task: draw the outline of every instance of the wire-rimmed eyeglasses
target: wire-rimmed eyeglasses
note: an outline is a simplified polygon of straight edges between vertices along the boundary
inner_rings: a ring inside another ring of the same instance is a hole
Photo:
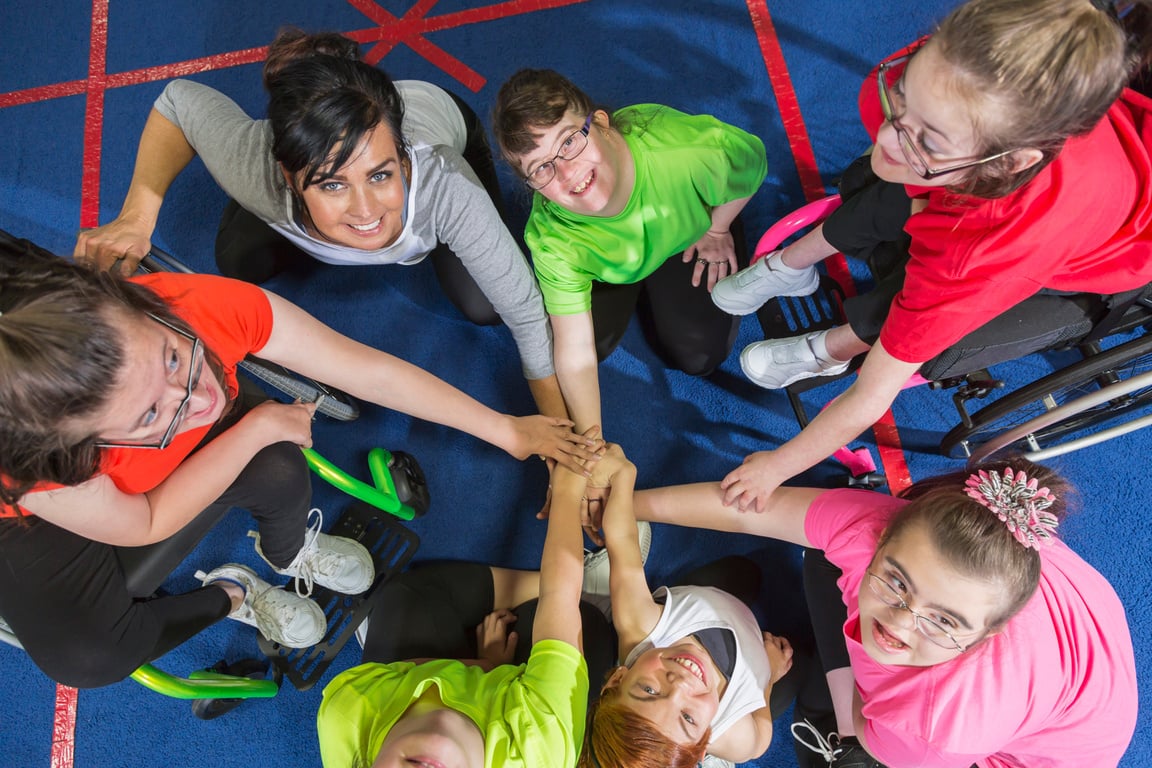
[[[121,448],[164,449],[172,442],[187,414],[191,398],[200,378],[205,358],[203,343],[199,338],[177,327],[157,316],[149,313],[148,317],[191,342],[192,346],[189,358],[188,376],[185,386],[185,394],[178,406],[168,427],[158,442],[100,441],[96,445],[101,448]]]
[[[550,159],[537,165],[525,175],[525,180],[528,186],[535,190],[541,189],[548,184],[555,178],[556,172],[555,161],[559,159],[568,160],[574,159],[582,153],[587,145],[590,128],[595,112],[588,115],[582,127],[568,135],[561,144],[558,152]]]

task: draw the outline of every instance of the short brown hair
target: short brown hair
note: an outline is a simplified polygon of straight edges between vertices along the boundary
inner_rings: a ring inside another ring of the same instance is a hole
[[[588,95],[565,77],[550,69],[521,69],[502,85],[497,95],[492,112],[492,125],[496,140],[505,158],[511,162],[514,158],[536,148],[543,131],[558,123],[569,110],[583,114],[590,113],[597,108]]]

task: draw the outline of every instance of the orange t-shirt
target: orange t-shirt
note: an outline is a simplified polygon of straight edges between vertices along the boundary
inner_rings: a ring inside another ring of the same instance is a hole
[[[172,273],[158,273],[132,278],[133,282],[146,286],[168,302],[174,313],[185,322],[222,364],[226,388],[231,398],[238,394],[236,366],[247,354],[258,352],[267,342],[271,334],[273,322],[271,306],[264,292],[252,284],[216,276]],[[105,449],[99,474],[108,476],[123,493],[136,494],[151,490],[168,477],[202,440],[213,425],[205,425],[179,434],[164,450],[129,449],[117,448]],[[31,492],[46,491],[60,486],[50,483],[37,484]],[[0,516],[14,516],[15,510],[0,508]]]

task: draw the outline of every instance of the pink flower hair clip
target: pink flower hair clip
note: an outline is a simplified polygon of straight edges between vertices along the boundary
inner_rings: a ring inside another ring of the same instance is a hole
[[[980,470],[969,477],[965,484],[965,491],[967,495],[991,511],[1006,524],[1013,536],[1024,546],[1039,550],[1041,544],[1051,545],[1058,522],[1056,515],[1046,511],[1057,500],[1047,487],[1038,487],[1037,479],[1029,479],[1024,471],[1014,473],[1011,468],[1005,468],[1003,475],[995,471]]]

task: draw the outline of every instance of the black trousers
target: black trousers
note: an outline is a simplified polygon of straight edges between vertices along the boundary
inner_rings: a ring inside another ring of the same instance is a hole
[[[729,315],[714,305],[704,282],[697,288],[690,284],[695,262],[683,263],[681,253],[670,256],[652,275],[635,284],[593,283],[591,301],[598,359],[603,360],[619,345],[634,312],[638,312],[643,330],[650,345],[668,367],[698,376],[708,375],[729,356],[738,331],[740,318]],[[742,221],[738,215],[731,227],[739,268],[747,266],[749,257]]]
[[[421,658],[476,658],[478,654],[475,628],[496,608],[492,573],[489,566],[475,563],[442,561],[419,563],[386,583],[375,594],[362,661],[386,663]],[[599,698],[600,684],[615,665],[617,640],[615,632],[605,616],[592,603],[580,602],[584,656],[589,670],[589,701]],[[512,609],[518,618],[513,628],[519,635],[513,663],[520,664],[527,662],[532,646],[532,630],[538,601],[534,599]]]
[[[313,260],[292,243],[233,200],[229,200],[222,215],[216,239],[215,250],[217,267],[222,275],[258,284],[267,280],[293,264],[309,263]],[[496,325],[502,322],[500,317],[460,260],[445,244],[440,243],[429,255],[441,286],[447,296],[466,318],[477,325]],[[505,219],[503,199],[492,155],[483,126],[474,111],[454,94],[449,93],[464,118],[467,134],[463,157],[475,173],[490,196],[501,218]]]
[[[119,548],[87,539],[38,518],[0,520],[0,612],[38,667],[54,680],[74,687],[91,688],[118,682],[144,663],[154,660],[228,614],[231,604],[225,592],[217,587],[202,588],[186,594],[153,596],[153,592],[177,564],[194,548],[202,535],[232,506],[244,506],[254,515],[261,532],[261,547],[271,561],[281,567],[290,563],[303,544],[310,499],[310,477],[301,452],[294,444],[282,443],[267,447],[252,460],[216,502],[171,539],[146,548]],[[252,391],[205,439],[204,444],[236,420],[253,403],[266,398]]]

